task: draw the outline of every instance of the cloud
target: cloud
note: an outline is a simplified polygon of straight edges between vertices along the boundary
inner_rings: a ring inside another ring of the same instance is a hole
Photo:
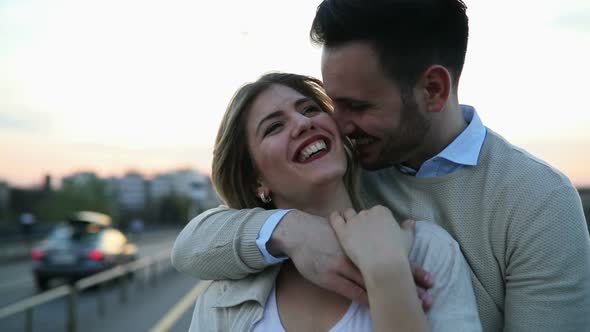
[[[189,144],[170,146],[155,146],[133,147],[127,145],[123,145],[79,142],[81,143],[70,143],[66,144],[67,148],[73,151],[86,152],[102,154],[110,154],[114,156],[123,156],[137,158],[148,156],[156,156],[163,159],[170,158],[175,159],[179,159],[179,157],[193,156],[212,155],[213,147],[210,147],[201,145]]]
[[[0,129],[3,131],[18,132],[30,134],[46,134],[51,130],[53,121],[48,114],[32,110],[22,107],[11,105],[0,104]]]
[[[563,28],[574,30],[579,32],[583,32],[590,33],[590,8],[580,8],[579,10],[573,11],[568,12],[561,15],[552,23],[557,26]]]
[[[42,128],[40,121],[12,114],[0,114],[0,129],[5,130],[10,130],[27,132],[31,132],[41,130]]]

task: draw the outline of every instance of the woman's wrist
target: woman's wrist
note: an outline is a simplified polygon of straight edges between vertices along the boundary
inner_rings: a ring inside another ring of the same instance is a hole
[[[375,267],[371,269],[363,271],[363,275],[370,306],[371,316],[373,320],[375,331],[389,331],[393,323],[402,331],[429,331],[428,324],[419,299],[416,293],[415,286],[411,272],[411,268],[407,258],[401,258],[394,263],[384,264],[384,268],[379,268]]]
[[[411,270],[408,257],[400,254],[394,254],[385,261],[375,260],[359,267],[362,274],[368,291],[370,287],[378,288],[389,285],[393,282],[408,278],[412,280]]]

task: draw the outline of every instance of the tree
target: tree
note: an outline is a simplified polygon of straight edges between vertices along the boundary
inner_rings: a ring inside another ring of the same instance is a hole
[[[160,198],[159,203],[158,214],[158,218],[161,223],[165,223],[169,224],[176,223],[185,223],[187,219],[188,221],[191,204],[190,198],[173,193],[171,193]]]
[[[78,183],[65,181],[60,189],[50,196],[42,200],[39,209],[39,216],[45,220],[61,220],[73,212],[84,210],[94,211],[104,213],[112,216],[115,211],[115,204],[114,195],[108,189],[105,182],[95,177],[89,179],[83,183]]]

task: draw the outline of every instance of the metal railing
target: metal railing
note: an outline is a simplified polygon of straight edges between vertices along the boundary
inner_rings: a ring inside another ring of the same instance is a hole
[[[145,257],[130,263],[113,268],[108,270],[79,280],[72,284],[63,285],[49,290],[42,293],[19,301],[4,307],[0,309],[0,320],[20,313],[25,312],[25,332],[33,332],[33,317],[34,309],[43,304],[59,299],[63,297],[67,297],[66,306],[67,306],[65,331],[70,332],[78,332],[77,318],[78,306],[78,293],[93,286],[98,286],[97,302],[98,314],[105,315],[104,285],[108,282],[117,279],[120,287],[119,298],[121,303],[127,302],[130,276],[142,272],[144,273],[145,279],[152,286],[156,286],[161,273],[167,268],[171,268],[170,261],[170,251],[166,250],[156,255]]]

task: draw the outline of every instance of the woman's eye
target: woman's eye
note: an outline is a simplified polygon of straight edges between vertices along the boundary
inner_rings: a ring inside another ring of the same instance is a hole
[[[304,109],[302,113],[305,115],[313,115],[322,112],[322,110],[320,107],[313,105],[315,106],[310,106]]]
[[[272,133],[282,126],[282,123],[278,122],[273,122],[275,123],[270,124],[265,130],[263,134],[263,137],[268,135]]]

